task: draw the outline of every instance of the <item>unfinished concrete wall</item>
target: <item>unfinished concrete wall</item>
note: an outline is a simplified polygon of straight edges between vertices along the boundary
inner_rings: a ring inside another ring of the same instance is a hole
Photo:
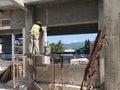
[[[65,84],[80,85],[81,85],[81,82],[83,78],[84,72],[86,65],[64,65],[64,76],[63,74],[64,82]],[[36,66],[36,81],[42,84],[50,84],[51,82],[51,74],[52,76],[51,71],[51,65],[41,65],[37,66],[38,64]],[[55,82],[56,84],[60,84],[61,82],[61,75],[60,77],[61,73],[61,65],[55,65]],[[99,87],[99,78],[98,71],[95,76],[95,80],[94,83],[95,87]]]
[[[25,12],[23,10],[17,9],[16,10],[12,10],[10,14],[11,20],[11,28],[16,28],[25,27]]]
[[[87,2],[83,3],[79,2],[69,3],[70,2],[66,3],[58,4],[51,6],[47,6],[43,8],[39,8],[38,5],[35,10],[35,21],[40,20],[42,21],[44,25],[60,25],[77,23],[86,22],[97,21],[98,19],[98,5],[97,1],[90,1],[92,2]]]
[[[9,19],[11,20],[11,28],[18,28],[25,27],[25,12],[23,10],[17,9],[18,10],[13,10],[5,11],[2,13],[0,13],[0,20]]]
[[[5,11],[2,13],[0,13],[0,19],[10,19],[10,11]]]

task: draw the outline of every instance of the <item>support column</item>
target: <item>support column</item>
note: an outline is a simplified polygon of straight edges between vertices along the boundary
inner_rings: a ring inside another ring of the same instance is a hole
[[[13,71],[12,75],[13,73],[13,88],[17,87],[16,86],[15,71],[15,51],[14,53],[15,47],[15,35],[13,34],[11,35],[12,43],[11,41],[12,45],[12,59]]]
[[[14,53],[15,49],[15,35],[13,34],[11,35],[12,43],[11,41],[12,45],[12,61],[14,59],[15,51]]]
[[[47,47],[47,27],[46,26],[42,27],[43,30],[43,33],[40,33],[40,40],[39,41],[40,41],[40,53],[45,53],[45,47]],[[39,61],[40,63],[42,63],[42,64],[50,64],[50,58],[48,56],[40,56],[40,60],[36,60]],[[40,61],[41,60],[41,61]]]
[[[108,33],[106,38],[105,49],[105,57],[106,55],[105,60],[105,90],[120,90],[120,84],[119,86],[120,82],[120,0],[103,0],[104,10],[104,22],[108,29]]]
[[[25,15],[25,33],[24,31],[25,37],[24,35],[25,41],[24,40],[25,44],[25,48],[24,53],[28,54],[29,52],[29,47],[28,49],[29,43],[29,31],[32,26],[34,22],[34,6],[26,6],[28,10]]]
[[[25,44],[26,44],[25,41],[25,28],[23,28],[22,31],[23,45],[23,52],[21,53],[25,54],[26,51],[24,50],[26,50],[25,47],[26,47]],[[23,76],[25,76],[25,72],[24,74],[26,67],[26,58],[23,58]]]
[[[23,39],[24,41],[23,41],[23,54],[29,54],[29,32],[31,27],[32,27],[34,21],[34,6],[26,6],[27,9],[29,10],[25,13],[25,30],[23,30]],[[26,73],[30,71],[28,71],[29,69],[28,69],[28,62],[30,61],[30,58],[27,58],[27,60],[24,60],[23,65],[24,65],[24,68],[23,68],[24,69],[24,72],[26,72]],[[24,74],[25,74],[25,73]],[[30,74],[30,73],[29,73]]]
[[[43,47],[47,46],[47,27],[43,26],[45,27],[42,27],[43,31],[44,32],[40,33],[40,38],[39,43],[40,41],[39,45],[40,43],[40,53],[45,53],[45,48]]]
[[[104,64],[105,60],[104,58],[105,56],[105,48],[103,47],[101,51],[101,53],[99,61],[99,68],[100,82],[100,89],[103,90],[104,90],[104,85],[105,71],[105,62]],[[98,10],[99,10],[98,14],[99,12],[98,17],[99,17],[98,20],[98,28],[99,30],[103,30],[104,26],[104,14],[103,10],[104,12],[103,7],[103,0],[99,0],[98,3]]]

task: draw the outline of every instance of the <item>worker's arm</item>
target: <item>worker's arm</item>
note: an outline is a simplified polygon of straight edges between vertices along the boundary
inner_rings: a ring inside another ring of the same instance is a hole
[[[40,27],[39,31],[43,31],[42,27]]]

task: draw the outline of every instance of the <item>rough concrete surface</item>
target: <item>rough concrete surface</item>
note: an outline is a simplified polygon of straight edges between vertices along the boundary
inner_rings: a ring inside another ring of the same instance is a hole
[[[67,87],[65,86],[68,86],[68,87],[69,88],[70,88],[69,86],[81,87],[80,86],[83,78],[84,72],[84,68],[85,70],[86,65],[82,64],[84,65],[64,65],[64,69],[63,73],[64,72],[63,76],[65,88],[67,88]],[[38,65],[40,66],[36,66],[36,79],[35,79],[38,84],[44,88],[45,88],[44,90],[50,86],[51,82],[51,75],[52,77],[51,69],[51,65]],[[61,65],[55,65],[55,69],[54,74],[55,74],[54,78],[55,80],[55,84],[59,86],[60,83],[61,85]],[[98,71],[95,75],[94,80],[95,78],[94,83],[93,81],[95,87],[99,88],[100,85],[99,80],[99,76]],[[69,90],[71,90],[73,90],[72,89],[68,89]],[[74,90],[78,90],[77,89],[73,89]]]

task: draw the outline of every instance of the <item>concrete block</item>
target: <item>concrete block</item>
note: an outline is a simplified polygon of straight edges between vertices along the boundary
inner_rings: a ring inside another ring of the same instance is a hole
[[[45,64],[50,64],[50,57],[46,56],[36,56],[35,59],[36,57],[35,62],[36,67],[37,66]]]

